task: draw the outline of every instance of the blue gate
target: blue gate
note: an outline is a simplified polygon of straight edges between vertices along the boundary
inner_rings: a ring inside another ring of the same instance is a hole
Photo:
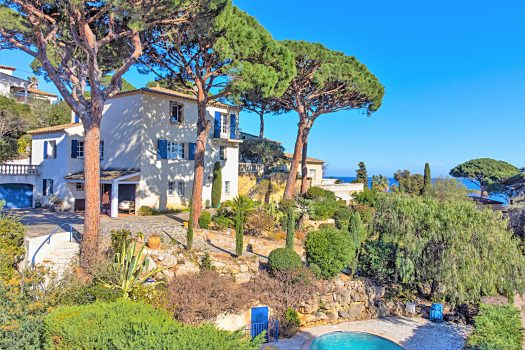
[[[252,339],[256,337],[264,332],[266,342],[278,342],[279,332],[278,320],[269,320],[269,311],[268,306],[260,306],[251,308],[251,323],[246,326],[246,334],[249,334]]]
[[[11,209],[14,208],[31,208],[33,205],[33,186],[28,184],[23,184],[10,183],[6,184],[0,184],[0,201],[5,201],[5,208]]]

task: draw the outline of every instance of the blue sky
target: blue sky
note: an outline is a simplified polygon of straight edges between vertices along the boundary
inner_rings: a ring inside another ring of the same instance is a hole
[[[430,162],[434,176],[446,176],[450,168],[459,163],[472,158],[489,157],[504,160],[521,167],[525,166],[525,0],[511,0],[498,3],[486,0],[440,1],[392,0],[335,0],[323,2],[308,0],[275,1],[234,0],[235,4],[257,18],[278,40],[293,39],[320,42],[330,48],[355,56],[375,74],[385,86],[386,92],[381,109],[369,118],[357,111],[347,111],[322,116],[317,120],[310,137],[309,155],[324,159],[328,164],[328,175],[354,176],[357,162],[365,161],[371,174],[381,173],[390,176],[399,168],[421,173],[425,162]],[[287,150],[292,150],[295,137],[297,118],[294,112],[283,116],[268,116],[266,123],[266,137],[282,141]],[[30,76],[28,64],[31,60],[19,52],[0,52],[0,64],[12,65],[27,72],[17,72],[20,77]],[[258,129],[258,118],[243,111],[240,124],[244,131],[256,133]],[[131,70],[125,77],[138,88],[150,79]],[[42,82],[41,88],[57,91],[51,86]]]

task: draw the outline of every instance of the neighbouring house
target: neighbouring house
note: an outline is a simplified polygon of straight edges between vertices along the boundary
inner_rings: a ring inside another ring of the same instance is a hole
[[[14,75],[15,68],[10,66],[0,65],[0,95],[1,95],[13,98],[20,102],[26,103],[29,100],[35,100],[44,101],[50,103],[54,103],[58,101],[58,96],[54,94],[47,92],[38,89],[38,84],[36,81],[32,81],[20,78]]]
[[[310,182],[310,186],[318,186],[322,184],[324,173],[324,166],[325,162],[322,160],[310,157],[307,157],[306,164],[307,168],[308,178]],[[284,155],[287,160],[291,162],[294,154],[286,153]],[[298,170],[298,174],[300,175],[302,174],[301,165],[299,165]]]
[[[197,106],[195,98],[175,91],[157,87],[152,87],[123,92],[108,100],[104,107],[101,129],[101,192],[109,191],[111,195],[111,216],[117,217],[119,205],[132,203],[134,208],[149,206],[160,210],[189,205],[193,183],[195,144],[197,124]],[[31,164],[0,164],[0,199],[3,195],[11,207],[34,206],[36,202],[45,205],[53,194],[61,198],[63,210],[83,210],[85,205],[83,164],[84,150],[84,128],[76,116],[72,116],[71,123],[30,131],[32,138],[32,151]],[[222,164],[222,200],[235,198],[238,190],[238,151],[239,147],[238,126],[240,108],[220,103],[213,103],[207,107],[207,118],[213,124],[206,147],[203,195],[203,204],[211,200],[212,174],[213,164],[218,161]]]
[[[321,184],[318,186],[326,190],[332,191],[338,199],[345,201],[348,205],[353,199],[353,195],[360,192],[364,191],[364,183],[352,183],[340,182],[336,179],[327,178],[329,179],[323,179]]]
[[[501,183],[511,189],[513,193],[512,197],[509,200],[509,204],[513,205],[523,203],[525,203],[525,168],[522,168],[518,174],[511,177],[507,179],[501,181]]]

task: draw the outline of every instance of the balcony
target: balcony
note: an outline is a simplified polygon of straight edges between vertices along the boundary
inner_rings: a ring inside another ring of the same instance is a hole
[[[269,173],[288,172],[288,168],[286,164],[279,164],[269,169],[265,169],[265,168],[264,164],[258,163],[239,163],[239,174],[258,174]]]
[[[38,169],[38,165],[18,164],[0,164],[0,175],[15,175],[30,176],[34,176],[39,175]]]

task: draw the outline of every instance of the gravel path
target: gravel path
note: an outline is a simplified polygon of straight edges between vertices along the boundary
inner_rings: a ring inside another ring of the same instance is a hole
[[[357,331],[369,333],[384,337],[397,343],[402,346],[407,350],[461,350],[470,331],[470,327],[451,323],[432,323],[426,319],[418,318],[389,317],[378,319],[343,323],[336,325],[330,325],[314,327],[304,329],[291,339],[282,340],[277,343],[271,344],[275,349],[284,350],[308,350],[311,343],[314,338],[322,334],[337,331]],[[273,348],[266,345],[267,348],[272,349]]]

